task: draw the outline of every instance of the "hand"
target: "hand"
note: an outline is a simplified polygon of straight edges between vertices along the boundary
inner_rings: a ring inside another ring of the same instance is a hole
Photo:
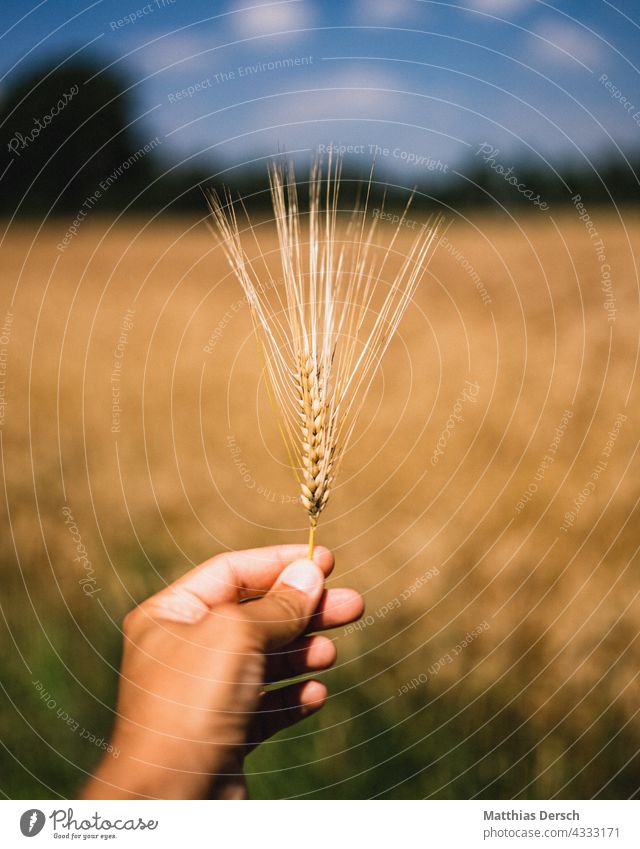
[[[264,685],[332,666],[336,656],[334,642],[323,636],[307,636],[309,631],[340,626],[361,617],[364,602],[357,592],[347,589],[324,589],[324,580],[334,566],[333,556],[326,548],[316,547],[313,561],[299,559],[307,553],[305,545],[285,545],[218,555],[133,609],[123,621],[124,645],[117,715],[112,741],[113,752],[107,753],[81,795],[86,799],[167,798],[247,798],[242,764],[247,753],[264,740],[321,708],[328,694],[325,685],[314,679],[265,692]]]

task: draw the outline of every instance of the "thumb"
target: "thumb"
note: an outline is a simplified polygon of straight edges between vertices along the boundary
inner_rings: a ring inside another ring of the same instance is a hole
[[[299,560],[292,563],[285,568],[268,594],[261,599],[243,605],[248,616],[259,627],[263,651],[269,651],[284,646],[296,638],[305,630],[323,594],[325,577],[321,569],[311,560]]]

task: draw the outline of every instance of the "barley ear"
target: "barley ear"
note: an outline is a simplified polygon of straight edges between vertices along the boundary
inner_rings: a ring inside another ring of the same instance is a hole
[[[278,241],[281,284],[275,281],[252,223],[241,224],[231,196],[207,195],[217,230],[230,267],[244,289],[263,359],[265,377],[300,490],[300,499],[309,521],[308,555],[312,558],[318,521],[326,507],[344,452],[355,429],[362,404],[381,360],[426,269],[442,218],[438,216],[427,221],[404,253],[397,251],[404,215],[386,245],[377,238],[380,215],[369,214],[372,176],[366,188],[364,205],[344,213],[339,207],[341,160],[329,157],[326,167],[318,159],[310,170],[308,209],[301,212],[293,164],[279,158],[270,167],[271,198]],[[400,267],[387,278],[388,263],[401,255]]]

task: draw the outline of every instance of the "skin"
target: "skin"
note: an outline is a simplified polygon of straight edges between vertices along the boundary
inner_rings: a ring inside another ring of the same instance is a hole
[[[162,799],[247,798],[243,768],[245,756],[261,742],[321,708],[328,694],[325,685],[313,679],[266,691],[265,685],[330,667],[337,659],[332,640],[308,632],[340,626],[359,618],[363,611],[363,599],[354,589],[325,589],[324,582],[333,569],[334,557],[326,548],[316,547],[313,561],[305,560],[306,545],[285,545],[222,554],[202,564],[130,612],[123,622],[124,647],[116,722],[111,742],[113,752],[107,752],[80,797],[86,799]]]

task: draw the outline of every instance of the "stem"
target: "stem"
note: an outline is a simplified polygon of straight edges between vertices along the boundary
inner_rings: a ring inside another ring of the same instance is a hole
[[[311,560],[313,559],[314,547],[315,525],[311,524],[309,529],[308,552],[308,559]]]

